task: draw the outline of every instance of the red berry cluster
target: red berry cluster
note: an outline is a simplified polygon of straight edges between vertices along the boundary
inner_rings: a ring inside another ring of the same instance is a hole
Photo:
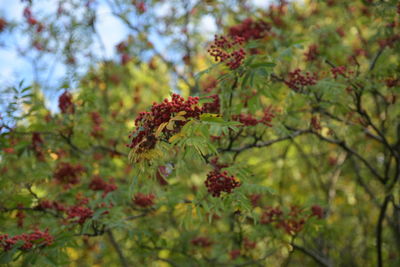
[[[55,210],[58,212],[65,212],[67,209],[67,207],[63,204],[59,202],[55,201],[43,200],[41,200],[38,205],[37,208],[38,210],[42,210],[51,209]]]
[[[225,37],[216,35],[214,40],[207,52],[213,57],[216,62],[223,62],[231,69],[237,69],[242,63],[244,59],[246,54],[243,48],[239,47],[243,44],[244,38],[239,36],[235,36],[233,40],[229,40]]]
[[[260,194],[252,194],[248,196],[249,199],[253,207],[255,207],[259,206],[261,199],[262,195]]]
[[[66,114],[73,114],[75,111],[74,105],[72,101],[72,94],[66,91],[61,95],[60,96],[58,102],[59,102],[58,105],[61,111],[61,113]]]
[[[287,11],[287,9],[285,8],[287,4],[285,1],[280,1],[279,5],[271,5],[266,15],[270,18],[275,27],[282,28],[286,26],[286,25],[285,21],[282,19],[285,14]]]
[[[34,232],[29,234],[25,233],[11,237],[7,234],[0,235],[0,246],[4,251],[8,251],[14,248],[16,244],[22,241],[22,245],[18,248],[25,251],[30,250],[34,248],[49,246],[54,243],[54,237],[48,233],[48,228],[44,232],[39,230],[35,230]]]
[[[141,207],[145,208],[153,206],[154,204],[155,195],[153,194],[148,194],[138,193],[136,194],[135,195],[133,201],[135,204]]]
[[[331,69],[332,74],[336,80],[338,76],[342,76],[346,78],[348,78],[348,75],[347,74],[351,72],[348,72],[346,66],[337,66],[339,67],[335,67]]]
[[[272,106],[270,106],[266,108],[265,107],[263,117],[260,119],[255,118],[250,114],[245,114],[233,115],[232,118],[233,120],[238,121],[244,125],[247,126],[254,126],[260,123],[270,127],[272,127],[271,121],[275,116],[275,114],[273,110],[272,111]]]
[[[234,115],[233,114],[232,119],[241,123],[246,126],[254,126],[258,124],[259,122],[260,121],[252,116],[254,115],[248,114],[240,114],[238,115]]]
[[[311,214],[303,209],[296,206],[291,206],[289,212],[284,213],[280,207],[266,207],[261,217],[260,222],[262,224],[269,224],[274,223],[275,227],[283,229],[287,234],[293,235],[299,232],[303,229],[306,222],[310,217],[315,216],[319,219],[322,219],[324,211],[319,205],[315,205],[311,207]]]
[[[131,143],[132,144],[126,145],[131,148],[135,148],[137,153],[140,153],[154,148],[157,141],[156,132],[161,124],[169,122],[171,118],[172,118],[179,113],[185,113],[182,115],[185,119],[194,118],[198,119],[202,111],[197,105],[199,98],[197,97],[190,97],[186,100],[178,94],[173,94],[170,102],[167,98],[160,104],[155,103],[154,102],[150,112],[141,112],[134,122],[137,129],[128,137],[132,138]],[[179,120],[174,121],[174,126],[172,130],[170,130],[166,127],[162,128],[162,132],[167,138],[173,134],[179,132],[181,128],[185,125],[187,121]]]
[[[112,182],[114,181],[110,181],[110,183],[108,183],[98,176],[94,176],[89,185],[89,188],[94,191],[103,191],[103,197],[104,197],[109,193],[113,191],[117,190],[117,186]]]
[[[192,245],[204,248],[207,247],[209,247],[214,243],[206,237],[197,237],[191,240]]]
[[[382,39],[378,41],[380,46],[383,47],[387,46],[391,48],[393,48],[396,42],[400,41],[400,34],[394,34],[386,38]]]
[[[237,25],[233,26],[229,29],[229,35],[232,37],[241,37],[246,41],[253,39],[260,39],[266,36],[269,32],[271,28],[270,24],[260,20],[256,21],[255,21],[251,18],[247,18],[241,23]]]
[[[338,27],[336,30],[336,32],[339,36],[343,38],[345,36],[345,32],[343,28],[342,27]]]
[[[235,260],[237,258],[241,255],[241,253],[240,249],[234,249],[236,250],[231,250],[229,253],[230,258],[231,260]]]
[[[36,209],[41,210],[55,210],[60,216],[64,218],[65,222],[70,223],[74,223],[83,224],[87,220],[93,217],[94,210],[88,206],[90,200],[86,197],[83,197],[79,192],[76,197],[77,201],[75,205],[67,206],[57,201],[41,200],[36,208]],[[97,206],[97,208],[103,208],[107,206],[104,202]],[[104,211],[103,214],[108,214],[108,211]],[[112,207],[111,203],[108,207]],[[66,215],[66,218],[63,216]]]
[[[318,218],[319,219],[323,219],[324,217],[324,213],[325,213],[323,208],[321,206],[317,205],[313,205],[311,208],[312,214],[312,216],[314,216]]]
[[[81,173],[85,170],[83,166],[79,164],[73,165],[69,163],[61,162],[57,165],[57,166],[55,171],[53,175],[54,178],[58,183],[62,184],[67,188],[78,183],[79,183],[79,178]]]
[[[28,24],[32,26],[36,26],[36,32],[40,32],[43,31],[44,27],[44,25],[40,22],[33,17],[35,16],[33,16],[30,8],[28,7],[26,7],[23,12],[23,16],[24,16]]]
[[[246,237],[244,237],[243,242],[244,248],[247,250],[251,250],[255,248],[257,243],[254,241],[252,241]]]
[[[137,11],[141,14],[145,12],[146,12],[146,7],[144,2],[142,1],[132,1],[137,3],[135,3],[135,4]]]
[[[218,95],[216,94],[206,97],[209,98],[213,99],[213,102],[209,103],[205,103],[202,108],[202,112],[205,113],[210,113],[219,114],[220,112],[220,100]]]
[[[295,91],[300,91],[306,86],[311,86],[316,84],[317,80],[317,78],[315,74],[312,75],[312,74],[308,72],[304,75],[305,74],[302,74],[300,69],[293,70],[295,71],[289,73],[289,80],[284,83],[290,88]]]
[[[127,41],[123,41],[116,45],[117,52],[120,54],[121,65],[126,65],[131,59],[131,57],[129,55],[129,42]]]
[[[92,127],[91,136],[93,136],[95,138],[101,138],[103,135],[103,131],[104,131],[102,127],[101,128],[102,119],[99,113],[94,111],[95,112],[91,112],[90,115],[92,123]]]
[[[291,207],[289,214],[285,214],[279,207],[273,208],[268,206],[262,215],[260,222],[262,224],[267,224],[274,223],[276,227],[284,229],[287,234],[294,234],[299,232],[303,229],[305,222],[305,218],[302,216],[300,216],[301,211],[296,207]]]
[[[319,50],[317,45],[315,44],[313,44],[309,46],[308,51],[304,53],[305,58],[306,56],[306,61],[312,61],[316,60],[319,54]]]
[[[68,215],[67,219],[70,220],[71,220],[80,224],[83,224],[86,220],[91,218],[93,216],[94,212],[88,207],[83,206],[79,204],[68,208],[67,211],[67,215]]]
[[[390,88],[395,87],[400,85],[400,79],[398,78],[388,78],[385,80],[386,86]]]
[[[312,116],[311,121],[310,123],[312,128],[315,130],[321,130],[322,128],[319,121],[318,117],[314,116]]]
[[[122,41],[116,45],[116,50],[117,48],[118,53],[126,53],[128,50],[128,44],[126,42]]]
[[[231,193],[232,193],[232,190],[241,185],[239,181],[233,176],[229,176],[227,172],[225,171],[221,172],[219,169],[215,169],[207,174],[207,178],[205,182],[205,186],[208,188],[208,192],[212,194],[213,197],[218,197],[220,196],[222,192]]]

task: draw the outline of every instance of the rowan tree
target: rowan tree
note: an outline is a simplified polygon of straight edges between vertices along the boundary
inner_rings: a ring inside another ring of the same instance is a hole
[[[33,73],[2,86],[0,133],[0,263],[12,266],[334,266],[398,266],[400,262],[400,208],[399,191],[400,169],[400,107],[397,101],[400,90],[400,4],[395,0],[338,0],[278,1],[262,6],[253,1],[125,0],[49,1],[22,1],[21,20],[14,20],[5,14],[0,15],[0,49],[15,48],[20,58],[32,65]],[[99,27],[105,9],[127,33],[125,39],[115,44],[114,55],[108,55]],[[215,25],[215,32],[205,32],[205,23]]]

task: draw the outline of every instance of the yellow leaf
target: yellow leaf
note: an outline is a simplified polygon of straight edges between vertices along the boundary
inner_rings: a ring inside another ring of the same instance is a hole
[[[181,116],[176,116],[170,119],[172,121],[184,121],[187,119],[185,117]]]
[[[162,131],[165,127],[166,125],[167,127],[168,122],[165,122],[161,124],[160,125],[156,131],[155,136],[158,137],[160,135]]]
[[[176,116],[182,116],[186,114],[188,112],[184,111],[181,111],[177,113]]]
[[[173,130],[174,128],[174,121],[172,120],[170,120],[167,125],[166,128],[169,130]]]
[[[178,133],[174,135],[169,139],[169,143],[170,141],[171,143],[178,139],[183,137],[184,135],[182,133]]]

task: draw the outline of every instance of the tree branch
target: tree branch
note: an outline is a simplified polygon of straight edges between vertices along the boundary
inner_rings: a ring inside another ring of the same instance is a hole
[[[239,153],[252,148],[260,148],[269,146],[279,142],[291,139],[293,139],[293,138],[310,132],[310,130],[298,130],[293,133],[286,136],[282,137],[276,139],[263,142],[259,143],[255,143],[236,148],[224,149],[220,150],[220,152],[234,152]]]
[[[391,199],[392,199],[392,195],[391,194],[386,196],[380,210],[380,214],[378,219],[378,223],[376,233],[376,244],[378,263],[378,267],[383,267],[382,247],[382,231],[383,223],[387,209],[388,204]]]
[[[107,234],[112,245],[116,251],[120,260],[121,266],[125,267],[129,267],[131,265],[129,265],[127,260],[123,254],[123,253],[119,245],[115,239],[113,234],[111,230],[109,230],[108,229]]]
[[[315,261],[321,265],[326,267],[330,267],[333,265],[328,260],[322,257],[313,251],[298,245],[292,243],[293,248],[301,252],[310,257]]]

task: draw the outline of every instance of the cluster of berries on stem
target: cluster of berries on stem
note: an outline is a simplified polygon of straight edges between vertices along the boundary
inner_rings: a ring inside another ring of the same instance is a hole
[[[236,25],[229,28],[229,35],[234,38],[235,37],[240,37],[244,39],[244,41],[252,40],[253,39],[259,39],[263,38],[268,35],[271,28],[270,24],[267,23],[261,20],[254,21],[252,18],[247,18],[241,23]]]
[[[224,36],[217,36],[216,34],[214,41],[208,50],[209,55],[213,57],[216,62],[223,62],[232,70],[236,69],[241,66],[246,55],[246,53],[241,46],[244,42],[244,38],[239,36],[234,36],[232,41]]]
[[[349,75],[354,73],[351,71],[347,70],[346,66],[339,66],[331,69],[332,74],[335,79],[336,79],[340,76],[344,77],[345,78],[349,78]]]
[[[89,188],[94,191],[103,191],[103,197],[104,197],[109,193],[113,191],[117,190],[118,187],[111,181],[109,183],[105,181],[100,177],[98,176],[94,176],[89,185]]]
[[[14,248],[15,244],[22,242],[19,248],[21,250],[27,251],[37,247],[43,247],[52,245],[54,241],[54,237],[48,233],[48,229],[41,231],[38,229],[31,233],[25,233],[11,237],[7,234],[0,235],[0,246],[4,251],[8,251]]]
[[[78,184],[80,175],[85,171],[85,169],[82,165],[78,164],[73,165],[73,164],[68,163],[64,162],[60,162],[57,166],[53,175],[54,179],[58,182],[57,183],[63,184],[65,188],[69,188],[72,185]]]
[[[213,102],[209,103],[205,103],[202,108],[202,112],[205,113],[210,113],[219,114],[220,112],[220,100],[218,95],[216,94],[206,97],[209,98],[213,100]]]
[[[227,194],[232,193],[233,189],[240,186],[241,185],[240,183],[234,176],[230,175],[225,171],[222,171],[218,168],[208,173],[206,178],[205,185],[207,188],[209,193],[211,193],[213,197],[220,197],[220,196],[222,192],[229,193]]]
[[[317,130],[317,131],[322,129],[319,119],[317,116],[312,116],[311,121],[310,123],[312,128],[315,130]]]
[[[310,61],[308,62],[314,61],[316,60],[319,54],[319,50],[317,45],[313,44],[308,47],[308,51],[304,53],[304,55],[306,59],[306,61]]]
[[[200,237],[197,237],[191,240],[191,244],[195,246],[204,248],[209,247],[214,243],[206,237],[198,236]]]
[[[154,205],[155,195],[153,194],[145,194],[138,192],[140,193],[136,193],[133,199],[133,202],[137,205],[144,208],[150,207]]]
[[[288,87],[297,92],[302,90],[305,86],[311,86],[316,84],[317,83],[317,79],[316,74],[312,74],[308,72],[306,74],[302,74],[300,69],[296,69],[288,74],[289,80],[285,81],[285,83]]]
[[[180,131],[182,127],[186,124],[189,118],[199,119],[199,118],[203,111],[198,105],[199,99],[198,97],[190,97],[186,100],[181,96],[177,94],[173,94],[171,100],[166,99],[159,104],[155,103],[154,102],[150,112],[140,112],[138,117],[136,118],[135,123],[136,128],[129,137],[131,138],[131,143],[127,146],[135,150],[136,153],[141,153],[150,150],[154,148],[159,138],[156,133],[160,126],[162,127],[161,133],[167,138]],[[219,104],[218,98],[215,98],[215,103],[209,106],[206,110],[211,109],[215,110]]]
[[[270,106],[264,109],[264,113],[261,119],[258,119],[254,117],[250,114],[244,114],[234,115],[233,114],[232,119],[241,123],[245,126],[254,126],[258,124],[263,124],[269,127],[272,127],[272,123],[271,125],[272,120],[275,116],[275,114],[273,110],[272,111],[272,106]]]
[[[289,211],[285,212],[279,207],[266,207],[261,217],[260,222],[262,224],[274,224],[276,228],[280,228],[284,230],[288,235],[294,235],[300,232],[304,227],[306,222],[309,218],[314,216],[321,220],[324,216],[324,209],[318,205],[311,206],[311,212],[305,210],[296,206],[291,206]]]
[[[23,12],[23,16],[24,16],[27,22],[30,26],[35,26],[36,28],[36,32],[39,33],[43,31],[44,27],[44,25],[35,18],[32,14],[32,12],[30,8],[28,7],[26,7]]]
[[[95,112],[91,112],[90,115],[92,123],[92,130],[90,134],[95,138],[100,138],[104,135],[102,134],[104,130],[101,125],[102,124],[102,120],[101,116],[98,112],[94,111]]]
[[[75,111],[74,105],[72,101],[72,94],[67,91],[66,91],[61,95],[60,96],[58,101],[58,105],[61,111],[61,113],[66,114],[73,114]]]

